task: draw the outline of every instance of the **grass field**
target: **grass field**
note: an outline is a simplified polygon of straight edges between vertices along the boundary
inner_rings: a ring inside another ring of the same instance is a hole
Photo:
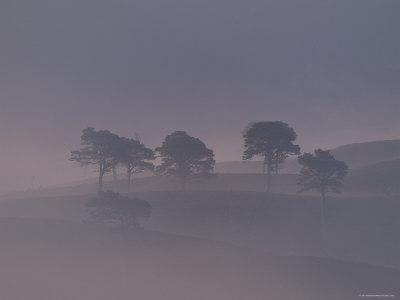
[[[367,195],[356,192],[328,198],[325,217],[327,226],[321,231],[320,214],[320,198],[314,194],[296,194],[296,175],[281,175],[274,178],[273,195],[263,192],[264,177],[256,174],[219,174],[211,179],[190,181],[187,191],[179,191],[179,182],[172,178],[156,177],[138,178],[135,183],[135,191],[128,194],[148,201],[152,206],[152,216],[144,225],[145,231],[127,237],[108,229],[82,224],[86,201],[95,194],[96,185],[91,183],[10,194],[2,197],[0,203],[0,290],[5,299],[88,299],[131,299],[133,294],[139,300],[180,299],[274,299],[327,300],[360,299],[359,294],[398,294],[400,286],[400,220],[397,215],[400,205],[396,196],[389,197],[381,193]],[[115,185],[108,181],[105,186],[127,194],[125,182],[121,180]]]
[[[396,182],[397,175],[400,170],[399,160],[394,161],[389,161],[351,170],[345,181],[344,196],[397,196],[399,191]],[[216,174],[208,178],[202,178],[192,179],[187,182],[186,191],[243,191],[264,192],[266,179],[262,174],[243,174],[228,173],[224,174]],[[72,196],[92,194],[97,191],[96,179],[93,180],[64,186],[18,192],[2,196],[3,199],[10,198],[16,199],[17,198],[37,197]],[[135,178],[132,190],[136,192],[176,191],[181,189],[180,181],[173,177],[153,176]],[[272,192],[278,194],[298,194],[299,188],[297,184],[298,179],[298,175],[294,174],[281,174],[272,176]],[[126,180],[121,179],[114,183],[110,178],[106,178],[104,190],[111,189],[126,193],[128,192]],[[317,195],[314,193],[308,193],[305,195]]]
[[[380,294],[394,294],[398,292],[400,279],[400,272],[393,269],[372,266],[325,258],[272,256],[263,252],[209,240],[148,231],[126,236],[100,228],[62,221],[3,218],[0,221],[0,262],[2,267],[0,271],[0,291],[3,299],[30,299],[34,300],[53,299],[67,300],[72,299],[103,300],[114,299],[164,299],[168,300],[183,299],[239,299],[276,299],[280,300],[293,299],[305,300],[316,299],[358,299],[359,293]]]
[[[395,199],[384,197],[353,197],[343,196],[328,199],[326,210],[326,226],[323,240],[321,236],[320,215],[320,197],[275,194],[269,195],[259,192],[221,191],[188,191],[184,192],[170,191],[156,192],[138,192],[132,195],[149,201],[153,207],[152,216],[145,225],[148,229],[171,233],[221,241],[279,254],[292,255],[325,256],[361,261],[386,266],[400,267],[400,239],[399,235],[400,223],[397,213],[400,209],[400,203]],[[27,218],[57,220],[80,223],[83,216],[85,202],[90,195],[75,196],[43,197],[20,199],[11,199],[0,201],[0,217]]]

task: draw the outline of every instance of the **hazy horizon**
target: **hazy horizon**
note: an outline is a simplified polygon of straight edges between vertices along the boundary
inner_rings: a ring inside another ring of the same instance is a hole
[[[169,300],[315,300],[353,300],[363,298],[397,298],[400,294],[400,32],[400,0],[12,0],[0,0],[0,259],[1,265],[0,298],[8,300],[108,300],[112,299]]]
[[[248,2],[220,0],[214,1],[153,0],[83,1],[39,0],[35,1],[4,1],[0,6],[0,34],[3,46],[0,52],[0,139],[0,161],[3,171],[0,177],[0,192],[43,185],[52,185],[93,176],[68,161],[69,151],[78,147],[81,130],[88,126],[109,130],[128,137],[137,133],[149,147],[159,146],[166,135],[175,130],[185,130],[203,140],[214,150],[218,161],[240,160],[242,152],[241,132],[249,122],[263,120],[282,120],[294,127],[298,134],[298,143],[307,151],[317,147],[330,148],[348,143],[399,138],[400,55],[398,1],[252,1]]]

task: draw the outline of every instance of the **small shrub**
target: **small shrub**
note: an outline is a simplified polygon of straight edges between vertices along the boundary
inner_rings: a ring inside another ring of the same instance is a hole
[[[98,193],[98,196],[89,200],[86,205],[86,213],[85,220],[86,222],[104,225],[123,230],[135,230],[143,228],[140,225],[139,220],[148,220],[151,214],[151,206],[147,201],[136,198],[132,198],[110,191]]]

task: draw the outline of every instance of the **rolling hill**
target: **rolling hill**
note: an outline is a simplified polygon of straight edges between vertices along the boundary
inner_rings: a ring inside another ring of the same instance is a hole
[[[396,159],[400,159],[400,140],[384,140],[382,141],[377,141],[361,143],[357,143],[341,146],[332,150],[332,152],[337,159],[345,161],[352,169],[369,165],[374,164],[379,162],[395,160]]]
[[[400,159],[396,159],[377,163],[354,169],[350,173],[346,181],[350,189],[358,191],[364,191],[364,193],[379,193],[388,195],[399,194],[400,192],[399,180],[400,178]]]
[[[274,194],[270,195],[260,192],[228,191],[156,191],[154,192],[138,192],[133,195],[150,202],[153,208],[152,215],[145,228],[157,231],[214,240],[279,254],[309,256],[327,256],[400,268],[400,258],[397,250],[400,244],[398,233],[400,226],[400,221],[397,217],[397,213],[400,209],[400,204],[397,200],[383,196],[365,197],[329,197],[326,208],[326,225],[323,242],[321,238],[319,213],[320,198],[307,195],[284,195]],[[0,218],[37,219],[51,220],[81,224],[85,203],[91,195],[75,196],[43,197],[19,199],[11,199],[0,201]]]
[[[342,146],[332,150],[333,154],[339,159],[346,161],[350,167],[350,172],[345,185],[345,194],[358,195],[399,193],[396,187],[396,177],[400,177],[399,155],[400,151],[400,140],[391,140],[353,144]],[[260,173],[261,169],[261,162],[257,161],[237,162],[218,162],[215,169],[216,174],[206,179],[195,179],[188,182],[187,190],[228,191],[264,191],[265,179]],[[93,193],[96,189],[96,180],[94,179],[41,189],[35,189],[3,195],[2,198],[21,198],[30,197],[73,196]],[[289,159],[279,175],[274,175],[272,179],[273,193],[295,194],[298,190],[297,179],[298,166],[295,159]],[[157,191],[173,191],[181,189],[180,182],[172,177],[160,177],[145,173],[135,179],[134,190],[138,192]],[[105,179],[105,189],[115,189],[127,193],[125,180],[121,179],[115,185],[109,175]]]
[[[276,256],[223,243],[189,237],[146,231],[124,236],[99,227],[46,220],[16,219],[0,219],[0,262],[2,266],[0,273],[0,287],[2,298],[16,300],[68,299],[103,300],[116,299],[183,300],[187,299],[200,300],[206,299],[231,300],[253,299],[258,300],[270,299],[283,300],[296,299],[303,300],[318,299],[337,300],[358,299],[360,294],[395,294],[399,293],[400,271],[393,269],[325,258]]]
[[[260,174],[262,171],[262,161],[226,161],[224,162],[217,162],[215,168],[215,173],[226,174],[224,173],[231,174]],[[297,159],[289,158],[282,166],[280,173],[287,174],[294,174],[298,173],[299,167],[296,160]]]
[[[400,140],[385,140],[381,141],[377,141],[360,143],[356,143],[340,146],[331,150],[331,151],[337,159],[345,161],[351,169],[357,168],[380,162],[400,159]],[[232,161],[228,162],[220,162],[216,164],[216,173],[260,173],[262,169],[262,161],[249,161],[245,162],[237,161]],[[293,174],[298,172],[299,168],[295,158],[290,158],[282,167],[281,173]]]
[[[210,191],[265,191],[265,177],[260,174],[217,174],[208,178],[197,178],[188,180],[186,188],[188,190],[197,191],[201,190]],[[1,196],[0,199],[33,197],[74,196],[91,194],[97,191],[97,183],[93,182],[74,185],[24,191],[11,193]],[[163,176],[152,176],[150,177],[136,178],[133,185],[133,191],[139,192],[160,191],[177,191],[181,190],[181,185],[180,181],[173,177]],[[275,175],[272,180],[273,186],[273,191],[278,193],[296,193],[297,189],[296,183],[297,179],[297,175],[289,174]],[[127,192],[127,184],[125,180],[120,180],[115,183],[107,180],[104,184],[104,189],[114,189],[123,192]]]

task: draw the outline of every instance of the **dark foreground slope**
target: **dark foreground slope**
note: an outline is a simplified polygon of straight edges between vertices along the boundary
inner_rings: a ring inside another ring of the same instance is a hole
[[[136,193],[134,195],[150,202],[153,208],[151,219],[145,225],[147,229],[232,243],[238,245],[284,255],[326,256],[387,266],[400,268],[400,219],[398,215],[400,204],[397,198],[379,197],[329,197],[326,206],[324,238],[321,238],[320,213],[320,197],[271,194],[257,192],[213,191],[195,191],[179,192],[165,191]],[[10,217],[61,220],[80,223],[83,215],[85,201],[92,196],[59,197],[14,199],[0,202],[0,217]]]
[[[303,300],[332,299],[336,300],[359,299],[359,294],[395,294],[399,292],[400,273],[396,270],[322,258],[270,256],[266,254],[211,241],[152,232],[146,232],[124,237],[120,234],[103,229],[68,223],[42,220],[16,219],[0,219],[0,226],[0,294],[2,299],[14,300],[73,299],[98,300],[120,299],[161,300],[213,299],[217,300],[246,299],[292,299]]]
[[[190,192],[156,193],[140,193],[141,198],[147,199],[153,206],[153,215],[148,224],[153,229],[232,242],[239,245],[249,246],[281,254],[312,255],[337,257],[383,265],[400,267],[400,236],[400,220],[397,215],[400,210],[400,203],[397,198],[377,197],[328,197],[325,209],[325,226],[322,239],[320,216],[320,197],[271,194],[252,192]]]

